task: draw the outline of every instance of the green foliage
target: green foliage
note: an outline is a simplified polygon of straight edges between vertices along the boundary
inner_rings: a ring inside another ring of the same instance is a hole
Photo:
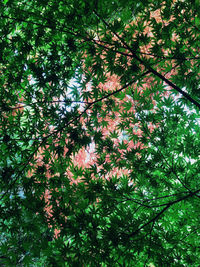
[[[199,89],[199,74],[200,70],[199,57],[199,10],[198,1],[132,1],[95,1],[72,0],[62,1],[29,1],[3,0],[0,5],[0,109],[1,113],[0,134],[0,147],[1,151],[0,166],[0,266],[198,266],[200,261],[199,226],[200,170]],[[93,158],[87,165],[87,159],[91,154]],[[83,158],[76,159],[81,150]]]

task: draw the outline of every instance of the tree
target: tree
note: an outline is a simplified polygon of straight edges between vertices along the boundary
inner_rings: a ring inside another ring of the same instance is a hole
[[[199,149],[200,145],[198,116],[200,107],[199,100],[199,1],[142,1],[138,3],[134,1],[113,1],[105,4],[105,1],[28,1],[16,1],[4,0],[1,6],[1,61],[0,65],[1,77],[1,144],[2,157],[0,162],[1,174],[0,218],[1,236],[0,262],[2,266],[149,266],[197,266],[200,260],[199,255],[199,220],[198,216],[200,192],[199,177]]]

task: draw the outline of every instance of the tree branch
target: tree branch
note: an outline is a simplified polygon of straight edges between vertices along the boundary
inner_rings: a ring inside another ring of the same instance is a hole
[[[140,63],[153,74],[158,77],[163,81],[174,89],[195,105],[200,109],[200,104],[187,93],[182,90],[177,86],[154,69],[148,63],[144,61],[136,55],[136,53],[115,31],[112,31],[110,25],[102,18],[100,16],[97,12],[93,10],[93,11],[96,15],[113,33],[121,42],[124,46],[127,49],[132,53],[132,57],[138,61]]]
[[[195,191],[190,193],[183,197],[179,199],[168,203],[166,207],[164,208],[158,213],[150,220],[146,223],[144,224],[135,231],[127,235],[128,237],[132,237],[134,236],[147,226],[153,222],[154,222],[167,210],[173,205],[189,198],[200,192],[200,189],[199,189]]]

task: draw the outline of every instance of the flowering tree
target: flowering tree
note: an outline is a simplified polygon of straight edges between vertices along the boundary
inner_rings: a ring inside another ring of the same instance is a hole
[[[2,266],[113,266],[184,266],[199,264],[199,220],[198,216],[200,191],[199,179],[199,130],[198,117],[200,105],[199,100],[199,2],[178,1],[142,1],[138,4],[134,1],[113,1],[105,5],[105,1],[37,1],[14,1],[4,0],[1,6],[1,60],[0,65],[1,77],[1,138],[0,142],[2,154],[0,163],[1,173],[0,219],[1,235],[0,261]]]

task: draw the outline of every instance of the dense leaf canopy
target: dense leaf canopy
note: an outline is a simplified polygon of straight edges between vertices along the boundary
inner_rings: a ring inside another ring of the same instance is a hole
[[[200,261],[200,160],[200,139],[199,120],[200,98],[199,77],[200,10],[199,1],[169,0],[164,1],[82,0],[51,1],[41,0],[2,0],[0,6],[0,108],[1,112],[0,139],[1,156],[0,161],[0,266],[198,266]]]

